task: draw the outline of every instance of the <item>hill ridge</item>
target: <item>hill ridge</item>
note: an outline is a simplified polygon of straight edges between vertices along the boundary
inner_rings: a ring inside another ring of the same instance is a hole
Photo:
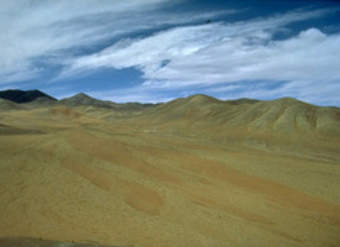
[[[15,89],[10,89],[8,90],[0,91],[0,98],[4,99],[17,103],[21,104],[22,103],[28,103],[33,101],[39,98],[44,97],[54,101],[58,101],[55,98],[39,90],[27,90],[27,91]]]
[[[250,98],[226,99],[221,99],[205,94],[199,93],[190,95],[186,97],[182,97],[176,98],[170,101],[162,103],[150,104],[152,103],[131,102],[117,103],[113,101],[109,100],[102,100],[94,97],[84,92],[80,92],[69,97],[63,98],[59,100],[37,89],[31,90],[8,89],[6,90],[0,91],[0,99],[8,100],[19,104],[24,103],[28,103],[33,101],[39,98],[45,98],[55,102],[59,102],[64,104],[75,105],[78,103],[85,105],[91,105],[91,103],[95,103],[96,106],[103,105],[103,106],[114,105],[134,104],[141,105],[165,105],[169,103],[177,102],[181,102],[202,103],[228,103],[233,105],[244,104],[253,104],[261,102],[269,102],[289,104],[296,103],[303,103],[307,105],[324,108],[340,109],[339,107],[335,106],[322,106],[314,104],[297,99],[293,97],[281,97],[276,99],[266,100],[262,100]]]

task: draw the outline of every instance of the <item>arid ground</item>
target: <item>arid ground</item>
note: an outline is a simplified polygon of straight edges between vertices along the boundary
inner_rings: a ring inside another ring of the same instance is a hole
[[[236,101],[221,101],[202,95],[197,95],[163,104],[142,106],[132,104],[121,108],[108,107],[85,104],[73,99],[50,104],[36,103],[16,104],[2,99],[0,105],[0,245],[5,246],[13,239],[29,238],[38,240],[89,243],[116,246],[155,247],[247,247],[251,246],[300,247],[340,247],[340,109],[333,107],[318,107],[288,98],[271,101],[240,100]]]

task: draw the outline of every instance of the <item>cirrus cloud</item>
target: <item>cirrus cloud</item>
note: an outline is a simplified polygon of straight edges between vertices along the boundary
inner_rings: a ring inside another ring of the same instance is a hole
[[[247,22],[242,22],[231,25],[223,23],[189,26],[175,28],[141,39],[132,39],[122,40],[98,53],[74,59],[69,68],[65,71],[65,75],[104,67],[119,69],[134,67],[142,71],[145,79],[144,86],[155,87],[178,87],[192,85],[211,84],[249,80],[299,81],[304,80],[339,80],[340,54],[338,47],[340,43],[340,34],[328,35],[315,28],[309,28],[296,35],[283,40],[276,40],[272,37],[288,24],[307,19],[319,17],[329,12],[329,10],[322,10],[300,13],[295,12],[266,19],[251,20]]]
[[[165,0],[129,0],[123,1],[101,0],[99,5],[97,0],[60,0],[56,1],[52,0],[41,1],[33,0],[25,0],[15,1],[5,0],[0,2],[0,29],[2,33],[0,37],[0,43],[2,59],[0,61],[0,83],[18,82],[39,77],[48,66],[57,66],[61,67],[69,65],[68,61],[76,58],[87,50],[92,50],[106,43],[134,33],[164,27],[195,22],[222,15],[233,14],[235,10],[227,10],[199,13],[194,12],[188,13],[170,13],[165,15],[165,9],[182,1],[180,0],[171,1]]]

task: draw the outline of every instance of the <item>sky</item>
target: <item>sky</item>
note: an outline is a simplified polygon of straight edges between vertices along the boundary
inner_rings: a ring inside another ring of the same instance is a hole
[[[81,92],[87,93],[95,98],[117,102],[164,102],[177,98],[200,93],[223,99],[251,98],[269,100],[284,97],[292,97],[314,104],[340,106],[340,1],[332,0],[241,0],[123,0],[0,0],[0,90],[11,89],[38,89],[60,99]]]

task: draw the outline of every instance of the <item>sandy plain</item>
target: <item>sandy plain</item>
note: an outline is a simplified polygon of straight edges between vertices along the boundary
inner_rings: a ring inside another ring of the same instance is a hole
[[[340,119],[339,108],[320,108],[288,99],[269,102],[246,102],[222,103],[201,95],[172,102],[139,112],[125,114],[91,106],[72,106],[58,105],[2,110],[0,114],[0,246],[20,246],[14,241],[22,238],[49,241],[88,243],[115,246],[165,247],[212,246],[230,247],[259,246],[295,246],[336,247],[340,245],[340,139],[338,134]]]

